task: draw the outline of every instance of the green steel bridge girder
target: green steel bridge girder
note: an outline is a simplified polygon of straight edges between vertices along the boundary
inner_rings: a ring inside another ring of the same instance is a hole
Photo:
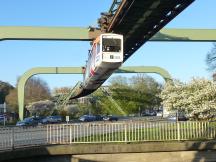
[[[78,41],[76,40],[85,41],[89,41],[95,38],[102,33],[101,32],[101,31],[96,29],[92,29],[81,27],[42,27],[20,26],[0,26],[0,40],[61,40],[59,41],[63,40]],[[216,41],[216,29],[166,29],[166,28],[161,30],[150,39],[149,41]]]
[[[150,41],[188,41],[207,42],[212,42],[216,41],[216,29],[168,29],[164,28],[166,29],[162,29],[149,40]]]
[[[22,26],[0,26],[0,40],[64,40],[62,41],[67,40],[79,41],[77,40],[84,41],[89,41],[95,38],[95,37],[101,33],[99,32],[101,31],[88,28],[76,27],[40,27]]]
[[[20,120],[23,120],[24,112],[24,107],[25,89],[25,85],[28,79],[33,76],[37,74],[83,74],[82,71],[82,67],[40,67],[36,68],[33,68],[24,73],[21,77],[18,83],[18,98],[19,112],[19,116]],[[159,67],[153,66],[135,66],[131,67],[123,67],[115,71],[117,72],[114,73],[156,73],[162,76],[165,80],[165,81],[172,80],[171,75],[164,69]]]

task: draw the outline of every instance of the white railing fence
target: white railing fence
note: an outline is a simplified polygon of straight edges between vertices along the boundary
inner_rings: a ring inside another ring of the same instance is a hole
[[[33,146],[38,145],[47,144],[46,134],[47,134],[46,130],[46,126],[39,126],[35,127],[0,127],[0,150],[16,149],[17,148]]]
[[[98,143],[121,142],[134,142],[157,141],[192,140],[208,140],[216,138],[216,122],[194,122],[190,121],[186,122],[147,122],[139,121],[131,122],[119,122],[115,123],[109,122],[86,123],[66,124],[61,124],[45,125],[34,127],[0,127],[0,151],[19,148],[24,147],[29,147],[38,145],[57,144],[85,143]]]
[[[55,144],[85,143],[96,143],[119,142],[126,142],[159,141],[187,140],[195,140],[214,139],[216,136],[216,123],[204,122],[144,122],[127,122],[123,123],[91,123],[81,124],[59,125],[47,125],[47,139],[48,143]]]

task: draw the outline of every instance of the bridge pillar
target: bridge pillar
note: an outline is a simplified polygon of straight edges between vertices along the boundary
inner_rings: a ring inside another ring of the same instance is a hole
[[[19,116],[20,120],[23,120],[24,113],[24,109],[25,85],[26,83],[29,78],[37,74],[83,74],[82,72],[82,68],[80,67],[40,67],[36,68],[33,68],[24,73],[21,77],[18,83],[18,98],[19,112]],[[156,73],[160,75],[164,78],[165,81],[172,80],[171,75],[164,69],[159,67],[153,66],[132,66],[130,67],[123,67],[117,70],[115,73]]]

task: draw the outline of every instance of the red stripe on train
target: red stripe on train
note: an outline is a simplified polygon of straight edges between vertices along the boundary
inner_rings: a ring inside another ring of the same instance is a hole
[[[91,68],[90,72],[91,76],[94,76],[95,74],[94,70]]]

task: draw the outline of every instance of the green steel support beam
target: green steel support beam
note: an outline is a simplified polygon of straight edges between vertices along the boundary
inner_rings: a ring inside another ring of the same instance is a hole
[[[39,27],[21,26],[0,26],[0,40],[77,40],[88,41],[93,39],[102,32],[98,30],[91,29],[86,28],[74,27]]]
[[[41,67],[37,68],[33,68],[24,73],[20,79],[18,83],[18,98],[19,112],[19,116],[20,120],[23,120],[24,112],[24,105],[25,89],[25,85],[28,79],[33,76],[37,74],[82,74],[82,68],[80,67]],[[162,76],[165,80],[165,81],[170,80],[171,80],[171,77],[169,73],[165,70],[159,67],[153,66],[136,66],[134,67],[123,67],[116,71],[115,73],[156,73]]]
[[[24,107],[24,100],[25,94],[24,96],[25,89],[25,85],[28,79],[33,76],[37,74],[81,74],[82,72],[82,68],[80,67],[40,67],[38,68],[33,68],[24,73],[20,79],[18,83],[18,98],[19,112],[19,116],[21,120],[23,119]]]
[[[172,80],[172,78],[170,74],[164,69],[160,67],[154,66],[131,66],[127,67],[122,67],[115,72],[116,73],[155,73],[161,75],[164,79],[166,81]]]
[[[205,42],[203,41],[209,42],[216,41],[216,29],[162,29],[149,40],[152,41],[200,41]]]
[[[79,27],[40,27],[20,26],[0,26],[0,40],[74,40],[89,41],[97,37],[102,32],[99,30],[91,29]],[[150,41],[216,41],[216,29],[162,29],[149,40]]]

